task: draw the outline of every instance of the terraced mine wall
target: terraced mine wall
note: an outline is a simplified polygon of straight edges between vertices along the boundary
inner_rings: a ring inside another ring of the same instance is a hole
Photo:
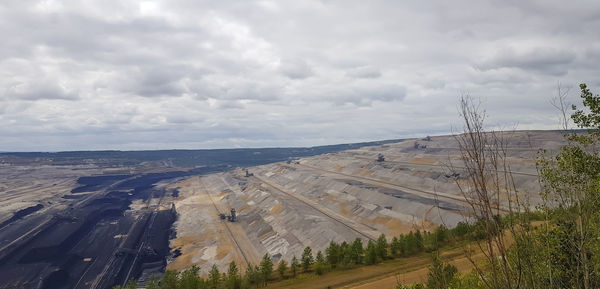
[[[174,225],[177,235],[170,245],[180,253],[167,267],[176,270],[183,270],[194,265],[200,266],[201,274],[207,274],[213,264],[226,271],[229,263],[233,260],[244,269],[248,263],[258,264],[263,254],[269,254],[276,263],[282,259],[289,261],[293,256],[300,257],[305,247],[310,246],[314,253],[325,250],[331,242],[351,242],[358,238],[366,242],[384,234],[389,238],[417,230],[429,231],[440,225],[454,227],[458,222],[470,221],[470,209],[456,183],[468,185],[456,141],[453,136],[438,136],[428,138],[407,140],[251,167],[220,173],[186,178],[171,187],[179,190],[179,197],[174,199],[178,218]],[[557,151],[564,141],[560,132],[523,131],[506,134],[508,163],[512,171],[514,181],[523,199],[528,199],[532,208],[539,200],[539,184],[534,160],[540,148]],[[233,208],[237,213],[237,222],[228,222],[219,218],[219,214],[226,214]],[[502,211],[506,200],[501,200]]]

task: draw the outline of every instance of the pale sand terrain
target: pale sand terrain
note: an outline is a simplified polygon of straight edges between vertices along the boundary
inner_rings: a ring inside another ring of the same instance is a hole
[[[181,194],[174,202],[180,219],[174,225],[178,237],[170,242],[173,248],[180,249],[182,254],[169,264],[170,269],[181,269],[200,264],[203,272],[207,272],[214,263],[223,271],[232,260],[245,268],[247,261],[255,265],[266,252],[277,262],[282,258],[288,261],[294,256],[299,257],[306,246],[311,246],[314,253],[324,250],[331,241],[340,242],[361,238],[365,241],[376,238],[383,233],[389,238],[417,229],[429,230],[441,224],[451,227],[468,218],[469,212],[451,173],[463,171],[455,139],[450,136],[438,136],[429,140],[413,139],[385,145],[368,147],[248,168],[252,176],[247,177],[242,169],[199,177],[193,177],[172,186],[180,188]],[[519,191],[529,196],[532,206],[538,202],[539,185],[535,165],[535,158],[540,147],[556,152],[563,142],[560,133],[522,131],[507,136],[509,164]],[[219,220],[218,213],[229,213],[230,208],[236,208],[239,218],[235,223]],[[375,161],[380,153],[386,158],[384,162]],[[464,176],[459,175],[458,181],[465,184]]]

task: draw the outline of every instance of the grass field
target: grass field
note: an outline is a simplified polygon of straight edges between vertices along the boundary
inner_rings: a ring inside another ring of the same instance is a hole
[[[311,272],[304,274],[299,274],[297,277],[271,283],[267,288],[279,288],[283,289],[300,288],[314,289],[321,288],[358,288],[363,289],[372,288],[391,289],[395,287],[398,281],[404,284],[409,284],[417,282],[425,282],[427,278],[428,268],[431,262],[431,255],[427,253],[423,253],[418,255],[410,257],[388,260],[377,265],[363,266],[351,269],[329,272],[321,276],[319,276]],[[462,248],[453,248],[442,251],[442,259],[453,264],[462,272],[471,271],[471,264],[464,256]]]

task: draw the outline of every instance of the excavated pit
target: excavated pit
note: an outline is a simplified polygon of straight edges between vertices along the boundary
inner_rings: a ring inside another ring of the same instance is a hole
[[[265,253],[276,261],[299,257],[306,246],[311,246],[314,252],[323,250],[332,242],[375,239],[383,232],[388,238],[414,230],[430,230],[441,224],[452,226],[470,217],[455,182],[466,182],[453,137],[444,136],[427,139],[378,143],[372,146],[337,146],[306,149],[216,150],[194,156],[194,151],[161,151],[156,157],[150,152],[122,153],[151,158],[157,162],[172,154],[178,162],[192,163],[206,160],[208,165],[186,170],[169,167],[157,167],[128,159],[116,164],[104,157],[104,152],[93,153],[104,166],[88,165],[86,152],[73,152],[68,155],[81,155],[85,162],[69,158],[58,162],[61,166],[52,167],[36,153],[32,153],[16,168],[0,167],[0,173],[11,175],[10,182],[0,194],[0,229],[0,288],[17,285],[26,288],[108,288],[122,284],[130,277],[142,282],[168,268],[182,270],[197,264],[205,275],[213,264],[225,272],[229,263],[234,260],[242,271],[250,264],[257,264]],[[560,134],[555,132],[517,132],[508,143],[509,162],[514,172],[515,185],[523,192],[530,193],[535,204],[535,194],[539,188],[535,167],[535,150],[528,146],[556,150],[561,144]],[[232,208],[237,211],[236,222],[221,219],[220,214],[229,215]],[[31,169],[38,161],[47,165]],[[450,165],[459,169],[448,172]],[[386,158],[378,162],[379,153]]]

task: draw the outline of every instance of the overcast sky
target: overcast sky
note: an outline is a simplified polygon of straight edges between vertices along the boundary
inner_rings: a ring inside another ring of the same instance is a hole
[[[490,125],[526,129],[555,129],[558,125],[556,112],[549,103],[558,83],[571,88],[570,101],[579,101],[578,83],[586,82],[596,93],[600,92],[600,1],[486,1],[205,1],[185,0],[153,1],[99,0],[49,1],[1,0],[0,5],[0,142],[0,151],[39,151],[109,149],[227,148],[240,147],[306,146],[441,134],[460,128],[457,106],[459,96],[464,93],[480,99],[488,112]]]

